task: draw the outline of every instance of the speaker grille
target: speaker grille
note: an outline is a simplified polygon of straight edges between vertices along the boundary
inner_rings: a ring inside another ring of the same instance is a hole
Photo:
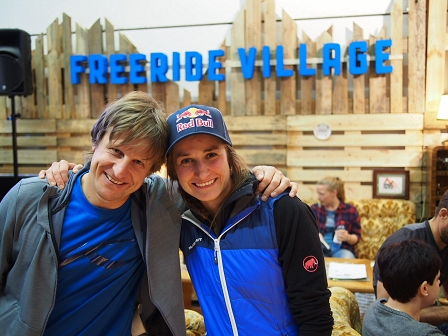
[[[20,65],[15,58],[5,54],[0,54],[0,93],[8,93],[16,91],[19,87],[23,80],[22,76],[23,70]]]
[[[29,95],[33,94],[33,87],[31,63],[31,40],[29,34],[19,29],[0,29],[0,95],[6,95],[10,96],[17,95]]]

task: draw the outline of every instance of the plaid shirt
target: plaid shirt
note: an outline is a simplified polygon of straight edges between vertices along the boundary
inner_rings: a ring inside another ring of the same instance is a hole
[[[335,227],[341,225],[345,225],[346,230],[351,234],[357,235],[359,241],[361,238],[361,232],[360,219],[359,214],[356,208],[352,205],[341,201],[339,206],[336,210],[335,217]],[[324,206],[320,206],[316,203],[311,206],[312,209],[316,216],[319,232],[323,235],[325,234],[326,226],[326,222],[327,212]],[[346,249],[352,251],[356,255],[354,245],[351,245],[343,241],[341,248]]]

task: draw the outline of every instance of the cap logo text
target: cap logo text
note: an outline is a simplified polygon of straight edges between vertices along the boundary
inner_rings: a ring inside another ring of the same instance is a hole
[[[177,123],[176,127],[178,133],[184,130],[195,127],[203,127],[214,128],[213,121],[212,119],[208,119],[204,120],[200,118],[195,118],[197,119],[190,119],[190,121],[186,123],[180,123],[182,122]]]

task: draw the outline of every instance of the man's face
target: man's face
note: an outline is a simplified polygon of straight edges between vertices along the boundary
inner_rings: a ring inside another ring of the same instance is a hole
[[[446,245],[448,245],[448,220],[446,217],[442,219],[439,230],[440,238],[442,242]]]
[[[122,146],[123,137],[119,137],[114,140],[109,140],[110,130],[104,136],[97,146],[92,147],[94,153],[92,157],[90,171],[83,176],[82,181],[82,188],[85,195],[91,204],[101,208],[112,209],[118,208],[125,203],[129,196],[139,188],[150,173],[152,162],[148,157],[150,156],[147,150],[147,146],[143,146],[138,143]]]

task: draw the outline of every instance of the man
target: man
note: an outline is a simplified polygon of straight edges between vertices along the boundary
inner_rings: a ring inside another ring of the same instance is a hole
[[[153,98],[143,92],[132,92],[106,107],[91,131],[92,151],[84,168],[75,175],[70,173],[66,188],[61,190],[38,178],[22,179],[5,197],[0,204],[0,330],[3,335],[130,335],[135,312],[139,312],[147,335],[186,335],[182,295],[179,256],[180,214],[184,209],[183,203],[169,197],[163,178],[148,175],[159,170],[164,162],[168,131],[163,109]],[[278,190],[284,187],[288,180],[283,178]]]
[[[433,218],[422,223],[408,225],[400,229],[387,238],[379,250],[378,256],[384,247],[392,243],[410,239],[417,239],[425,241],[433,247],[438,253],[442,259],[442,265],[440,277],[440,283],[445,293],[448,289],[448,249],[446,248],[448,244],[448,191],[446,191],[440,201]],[[420,316],[420,321],[429,323],[433,325],[439,326],[441,330],[445,330],[445,326],[440,326],[448,322],[448,306],[431,306],[426,308],[422,309]],[[390,298],[386,290],[385,290],[377,267],[374,267],[374,278],[373,282],[377,299]],[[406,282],[406,279],[401,280]]]

